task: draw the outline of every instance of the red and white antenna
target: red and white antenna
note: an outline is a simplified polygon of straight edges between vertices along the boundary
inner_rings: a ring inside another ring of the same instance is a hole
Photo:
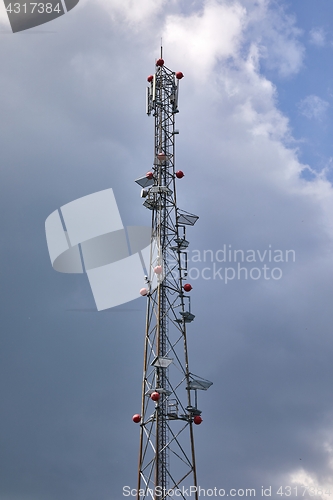
[[[193,498],[198,499],[193,426],[202,423],[201,412],[197,404],[197,390],[208,390],[212,383],[191,373],[189,369],[187,338],[187,326],[196,318],[191,311],[191,285],[187,280],[187,250],[189,242],[186,238],[186,227],[194,225],[199,217],[178,208],[176,196],[177,183],[184,177],[184,172],[175,168],[175,136],[179,133],[175,128],[175,117],[178,112],[178,100],[179,82],[184,76],[182,72],[173,72],[165,66],[161,46],[161,57],[156,60],[156,72],[148,77],[147,100],[146,110],[148,115],[153,115],[155,124],[154,157],[153,167],[142,177],[135,181],[142,187],[141,195],[145,200],[143,205],[151,211],[151,244],[150,267],[147,271],[146,287],[140,290],[141,295],[146,296],[147,304],[141,413],[133,415],[133,421],[140,424],[140,437],[137,500],[152,499],[160,500],[174,496],[176,489],[178,498],[184,498],[184,488],[192,486]]]

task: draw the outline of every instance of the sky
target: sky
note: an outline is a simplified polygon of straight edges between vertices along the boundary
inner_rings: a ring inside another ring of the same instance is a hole
[[[329,499],[333,492],[333,338],[332,334],[333,180],[333,78],[331,61],[333,56],[332,3],[328,0],[206,0],[93,0],[83,0],[67,14],[44,25],[12,34],[3,4],[0,8],[1,291],[0,376],[0,500],[120,500],[125,485],[136,487],[139,429],[131,420],[140,407],[145,315],[144,297],[115,308],[97,312],[86,275],[55,273],[50,262],[45,237],[45,220],[53,211],[77,198],[112,187],[125,225],[148,225],[151,221],[134,180],[150,170],[153,160],[153,119],[145,114],[146,77],[153,73],[162,37],[166,67],[185,73],[180,87],[176,165],[186,174],[178,183],[178,206],[201,217],[188,231],[192,310],[196,317],[188,330],[190,370],[215,384],[199,398],[203,421],[195,430],[198,482],[202,488],[249,489],[271,488],[271,497],[277,499],[292,486],[292,497]]]

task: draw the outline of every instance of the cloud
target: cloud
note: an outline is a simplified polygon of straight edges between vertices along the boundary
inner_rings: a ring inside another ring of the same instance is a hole
[[[147,30],[145,38],[149,37],[158,41],[163,37],[165,47],[170,43],[173,50],[176,48],[178,54],[184,59],[189,59],[196,64],[198,72],[204,68],[208,68],[219,59],[235,56],[239,50],[244,50],[249,43],[256,45],[259,50],[258,54],[268,68],[277,72],[282,78],[289,77],[297,73],[302,66],[304,57],[304,48],[298,40],[302,32],[296,25],[294,16],[287,14],[282,6],[277,6],[269,0],[240,0],[232,1],[210,0],[195,2],[189,7],[183,8],[182,2],[174,0],[172,2],[145,0],[140,7],[132,0],[121,1],[117,0],[108,1],[104,0],[98,0],[99,5],[105,9],[113,22],[117,24],[117,29],[130,29],[142,36],[143,30]],[[184,33],[188,39],[184,40]]]
[[[244,2],[248,12],[247,21],[247,38],[258,46],[259,52],[264,68],[276,72],[282,78],[288,78],[298,73],[302,67],[305,52],[303,47],[299,40],[302,31],[297,27],[295,18],[292,14],[287,14],[283,6],[279,6],[268,0],[263,0],[259,2]]]
[[[300,461],[299,467],[294,470],[289,476],[285,478],[286,484],[292,483],[294,491],[296,486],[298,492],[304,496],[315,496],[320,499],[325,500],[330,495],[333,488],[332,474],[333,470],[333,456],[332,441],[331,436],[332,430],[329,425],[325,431],[321,431],[320,436],[318,434],[318,447],[322,449],[322,453],[326,455],[328,466],[326,470],[310,471],[306,471],[306,466]]]
[[[131,28],[139,30],[142,23],[149,24],[160,12],[166,4],[166,0],[143,0],[139,2],[132,0],[113,0],[109,1],[105,0],[97,0],[98,4],[106,10],[110,16],[113,22],[120,23],[131,26]],[[174,2],[171,2],[172,5]]]
[[[229,57],[235,57],[239,50],[242,38],[246,12],[245,8],[236,2],[231,4],[208,1],[201,12],[196,12],[186,16],[173,15],[167,16],[163,34],[163,38],[169,51],[176,55],[178,62],[182,61],[185,65],[184,70],[198,81],[205,81],[210,77],[214,69],[215,64],[220,60],[224,61]]]
[[[323,28],[319,27],[318,28],[314,28],[310,30],[309,36],[309,40],[311,44],[316,46],[319,47],[324,47],[326,44],[326,34]]]
[[[314,95],[310,95],[305,98],[299,102],[298,106],[300,113],[304,116],[309,119],[314,119],[320,121],[324,116],[329,107],[329,103],[318,96]]]

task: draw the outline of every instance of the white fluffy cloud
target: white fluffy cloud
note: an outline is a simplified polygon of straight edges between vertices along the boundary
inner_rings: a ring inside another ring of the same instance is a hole
[[[182,64],[187,74],[193,78],[202,82],[212,77],[216,63],[220,60],[224,61],[229,57],[234,58],[238,53],[243,36],[243,32],[246,15],[246,9],[237,2],[231,4],[221,3],[213,0],[207,2],[203,10],[199,12],[195,12],[190,15],[177,15],[167,16],[163,36],[167,49],[178,64]]]
[[[143,0],[139,2],[134,0],[97,0],[99,4],[107,11],[113,21],[113,22],[123,24],[124,28],[129,26],[133,29],[138,30],[144,25],[147,25],[151,20],[156,19],[156,17],[166,4],[166,0]],[[171,2],[172,5],[175,2]]]

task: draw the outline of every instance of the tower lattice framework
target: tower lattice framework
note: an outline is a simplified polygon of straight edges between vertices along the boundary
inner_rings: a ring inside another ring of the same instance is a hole
[[[142,391],[141,421],[138,474],[137,500],[149,498],[155,500],[173,497],[176,489],[179,498],[187,498],[185,488],[191,488],[192,497],[198,500],[193,425],[201,423],[200,411],[197,407],[197,390],[206,390],[212,383],[194,375],[189,370],[186,327],[194,318],[190,306],[191,285],[186,282],[187,272],[187,252],[186,227],[195,223],[198,217],[178,208],[176,194],[176,182],[183,177],[183,173],[175,169],[175,136],[179,133],[175,128],[175,117],[178,112],[179,81],[183,76],[181,72],[174,73],[164,65],[162,57],[156,61],[156,73],[148,77],[147,100],[147,114],[154,116],[154,163],[152,171],[136,181],[143,188],[141,195],[145,199],[144,206],[150,210],[152,215],[150,268],[147,272],[146,286],[142,293],[147,295],[147,304]]]

